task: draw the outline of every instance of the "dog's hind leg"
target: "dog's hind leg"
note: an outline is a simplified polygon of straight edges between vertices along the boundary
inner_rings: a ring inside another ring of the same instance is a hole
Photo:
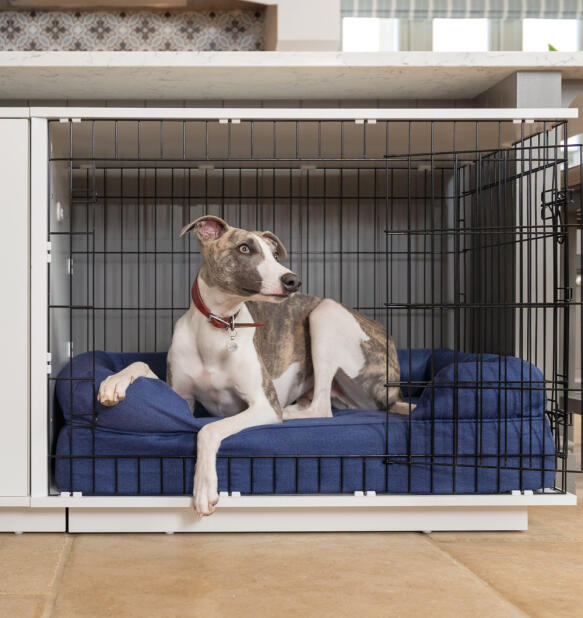
[[[302,402],[283,408],[283,419],[318,417],[332,417],[331,402],[335,378],[340,373],[350,378],[356,378],[365,363],[361,342],[369,338],[363,332],[353,314],[340,304],[330,299],[323,299],[310,314],[309,319],[311,350],[314,378],[314,384],[312,400],[309,406]],[[366,401],[360,401],[362,407],[368,407],[374,403],[366,397]]]
[[[332,416],[331,399],[338,397],[346,407],[365,409],[385,409],[388,404],[392,412],[408,414],[414,407],[403,401],[398,383],[400,376],[398,359],[394,343],[380,324],[349,310],[336,301],[325,299],[310,313],[309,320],[314,383],[313,398],[309,405],[296,404],[283,409],[283,419]],[[386,388],[387,371],[389,381],[394,384]]]

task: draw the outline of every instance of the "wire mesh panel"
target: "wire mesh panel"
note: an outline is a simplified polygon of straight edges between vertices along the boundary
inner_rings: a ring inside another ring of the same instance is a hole
[[[563,180],[568,148],[562,145],[566,123],[516,123],[504,121],[185,121],[96,120],[76,122],[50,122],[50,293],[48,314],[53,373],[48,377],[53,491],[82,491],[86,494],[178,494],[191,492],[197,431],[157,431],[136,425],[133,431],[121,430],[95,399],[103,368],[119,370],[115,363],[144,356],[163,367],[176,320],[190,307],[190,288],[203,259],[195,239],[177,236],[183,225],[205,214],[219,215],[231,225],[252,230],[271,230],[280,237],[289,252],[287,265],[301,277],[303,293],[332,298],[383,324],[399,349],[400,379],[384,386],[399,386],[411,409],[408,415],[393,414],[388,406],[383,411],[353,411],[343,435],[361,436],[339,447],[277,450],[269,440],[244,450],[225,447],[219,453],[219,489],[247,493],[336,493],[373,490],[384,493],[497,493],[514,490],[566,491],[571,417],[566,404],[575,387],[569,387],[569,360],[573,322],[581,302],[573,298],[569,254],[569,231],[580,228],[580,221],[566,218],[569,199]],[[344,412],[329,422],[343,425]]]

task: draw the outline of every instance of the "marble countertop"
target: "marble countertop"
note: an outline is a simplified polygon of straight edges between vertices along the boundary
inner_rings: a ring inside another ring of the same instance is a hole
[[[31,99],[113,99],[190,100],[331,99],[338,98],[358,100],[371,99],[397,100],[418,99],[470,99],[516,71],[559,71],[566,80],[583,79],[583,52],[567,53],[561,52],[539,53],[507,52],[472,53],[391,52],[379,53],[301,52],[0,52],[0,98],[6,100]]]

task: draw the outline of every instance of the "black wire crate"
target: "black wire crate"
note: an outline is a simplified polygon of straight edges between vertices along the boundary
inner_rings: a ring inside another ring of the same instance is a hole
[[[132,385],[123,404],[106,410],[95,399],[102,378],[141,357],[164,379],[165,359],[176,320],[189,308],[191,286],[202,259],[195,239],[177,236],[183,225],[207,213],[219,216],[234,226],[275,232],[289,251],[286,264],[302,278],[302,292],[332,298],[382,324],[396,343],[401,369],[399,381],[385,379],[385,388],[398,386],[410,408],[409,415],[383,410],[337,410],[332,420],[294,421],[244,432],[223,442],[218,461],[219,491],[249,494],[332,494],[357,492],[434,494],[527,491],[568,492],[569,473],[579,469],[573,451],[573,411],[581,414],[581,379],[574,359],[581,346],[581,299],[575,292],[577,272],[581,273],[581,220],[571,215],[575,198],[565,182],[571,147],[565,144],[566,122],[415,120],[358,121],[336,120],[120,120],[49,121],[49,211],[51,252],[48,316],[52,369],[48,386],[51,493],[79,491],[86,495],[178,495],[192,493],[197,431],[211,420],[199,404],[191,412],[168,386],[168,405],[153,404],[146,387]],[[580,401],[575,411],[568,401]]]

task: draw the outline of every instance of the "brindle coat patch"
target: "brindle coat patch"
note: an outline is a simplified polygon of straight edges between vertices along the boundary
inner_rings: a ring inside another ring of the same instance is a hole
[[[208,285],[216,286],[227,292],[245,297],[255,294],[261,289],[261,278],[257,269],[264,258],[262,249],[250,232],[234,228],[230,228],[226,233],[217,240],[203,247],[202,253],[205,259],[199,274]],[[240,247],[244,244],[249,246],[251,253],[247,254],[242,253]]]
[[[264,364],[267,371],[272,380],[277,379],[292,363],[299,362],[299,380],[303,381],[313,373],[309,324],[310,313],[322,302],[319,297],[297,293],[280,304],[253,302],[246,303],[254,321],[265,322],[265,326],[257,327],[254,338],[255,347]],[[388,402],[385,385],[387,378],[387,346],[389,354],[388,378],[390,382],[397,382],[400,378],[400,369],[396,348],[393,341],[381,324],[355,311],[347,309],[355,317],[368,340],[360,343],[366,363],[354,381],[373,399],[378,407],[382,409],[400,399],[400,387],[391,387],[388,392]]]
[[[261,356],[259,356],[259,361],[261,366],[262,376],[262,387],[267,399],[278,416],[281,419],[283,415],[282,410],[272,379],[267,370]]]
[[[365,365],[355,380],[367,394],[373,397],[379,408],[383,408],[394,403],[400,399],[400,389],[397,385],[386,390],[385,385],[387,378],[389,382],[398,382],[400,378],[400,367],[396,347],[392,338],[388,334],[381,324],[353,310],[348,309],[358,322],[361,328],[370,339],[361,343],[361,347],[365,358]],[[387,375],[387,348],[388,350],[388,376]]]
[[[299,362],[298,379],[302,380],[313,373],[311,354],[309,326],[309,315],[322,300],[318,297],[297,293],[279,304],[249,301],[246,304],[255,322],[265,322],[265,326],[257,327],[255,331],[254,343],[258,353],[262,359],[269,374],[272,379],[279,378],[292,363]]]

